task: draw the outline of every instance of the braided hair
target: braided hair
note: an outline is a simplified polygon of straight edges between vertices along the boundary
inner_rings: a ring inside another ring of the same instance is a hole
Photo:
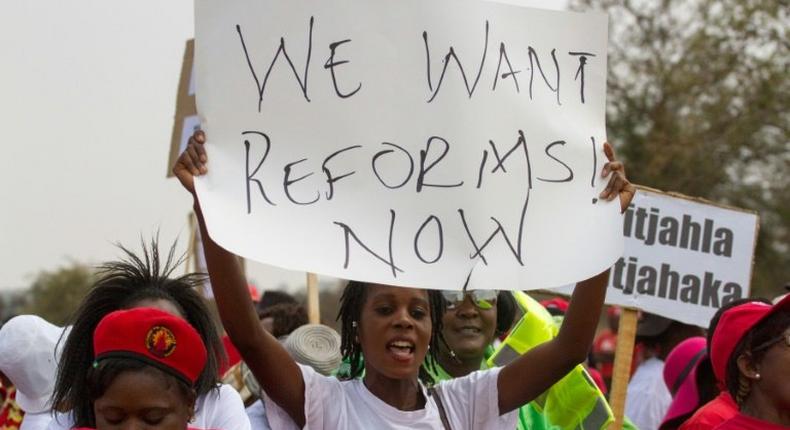
[[[341,303],[337,318],[341,323],[341,352],[343,356],[343,361],[349,363],[349,373],[343,377],[350,380],[359,377],[364,370],[364,360],[361,347],[358,341],[358,327],[363,307],[367,298],[368,285],[359,281],[349,281],[343,292],[340,301]],[[444,312],[445,304],[440,292],[435,290],[427,290],[432,325],[432,329],[428,353],[431,359],[426,361],[421,365],[418,378],[426,385],[433,385],[435,381],[425,366],[429,366],[434,373],[439,349],[439,345],[442,338],[442,319]]]
[[[224,348],[205,302],[196,290],[206,279],[205,274],[192,273],[173,278],[173,272],[184,261],[184,257],[175,258],[175,242],[171,247],[165,261],[160,258],[157,238],[153,238],[149,246],[142,242],[143,251],[141,257],[119,244],[125,258],[99,265],[98,279],[68,322],[72,327],[67,338],[61,338],[59,344],[63,344],[52,400],[55,409],[61,411],[71,410],[78,426],[93,422],[94,418],[90,392],[85,383],[94,358],[93,341],[94,330],[103,317],[113,311],[130,308],[145,300],[166,300],[174,305],[185,319],[198,331],[207,349],[207,362],[194,387],[197,394],[202,395],[218,387],[218,371],[225,358]]]
[[[748,398],[751,392],[751,383],[742,375],[737,362],[739,356],[746,354],[750,362],[756,364],[762,361],[768,348],[760,348],[761,345],[768,345],[773,340],[780,337],[785,330],[790,326],[790,313],[784,312],[776,312],[761,321],[744,335],[735,347],[728,360],[726,367],[726,383],[728,391],[739,406]]]

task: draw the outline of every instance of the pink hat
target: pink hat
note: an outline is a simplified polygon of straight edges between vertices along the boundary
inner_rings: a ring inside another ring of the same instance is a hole
[[[678,344],[666,358],[663,372],[664,382],[674,398],[664,418],[664,422],[692,413],[700,406],[698,389],[696,379],[697,370],[700,362],[707,357],[706,341],[705,337],[692,337]]]
[[[732,354],[738,344],[749,331],[766,318],[775,312],[786,311],[790,310],[790,295],[772,306],[762,302],[754,301],[735,306],[725,311],[721,316],[711,341],[711,362],[714,373],[718,382],[726,385],[726,368]]]

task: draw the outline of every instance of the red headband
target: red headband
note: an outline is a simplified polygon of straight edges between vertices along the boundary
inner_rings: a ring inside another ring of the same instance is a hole
[[[115,311],[105,316],[96,327],[93,338],[95,361],[100,361],[105,358],[118,357],[128,357],[138,359],[176,376],[193,385],[204,368],[207,358],[206,348],[199,334],[187,321],[157,309],[149,308],[134,308],[134,309]]]

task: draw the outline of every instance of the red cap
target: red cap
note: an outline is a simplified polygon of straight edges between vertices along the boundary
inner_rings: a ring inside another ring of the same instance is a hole
[[[247,285],[251,300],[256,303],[260,301],[260,293],[256,286],[251,283]]]
[[[121,357],[138,359],[176,376],[193,385],[204,368],[207,358],[207,351],[199,334],[187,321],[157,309],[149,308],[134,308],[134,309],[114,311],[105,316],[96,327],[93,338],[95,361],[100,361],[106,358]]]
[[[721,316],[711,341],[711,362],[714,373],[718,382],[726,385],[726,367],[732,353],[745,334],[767,317],[775,312],[790,310],[790,295],[772,306],[762,302],[750,302],[739,305],[725,311]]]
[[[555,309],[561,311],[562,313],[566,313],[568,309],[569,305],[568,301],[564,300],[565,299],[555,297],[551,299],[540,301],[540,303],[544,308],[549,309]]]

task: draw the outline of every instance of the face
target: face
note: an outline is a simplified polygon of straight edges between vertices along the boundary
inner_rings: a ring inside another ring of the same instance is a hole
[[[469,360],[482,361],[486,347],[492,343],[495,337],[497,321],[497,306],[495,301],[489,309],[482,309],[475,305],[470,295],[466,295],[462,303],[453,309],[448,309],[443,316],[443,335],[448,347],[455,353],[458,358],[465,361]],[[450,354],[443,347],[441,354]]]
[[[766,398],[772,399],[780,410],[790,410],[790,346],[787,342],[790,335],[790,327],[784,331],[784,339],[776,343],[767,350],[765,352],[762,359],[755,370],[762,376],[755,384],[755,388],[764,392]]]
[[[102,396],[94,401],[94,408],[97,430],[185,430],[191,417],[195,398],[185,399],[176,382],[157,370],[124,371],[117,376]]]
[[[185,317],[174,303],[166,299],[159,298],[157,299],[143,299],[134,303],[130,308],[140,308],[145,307],[150,308],[154,308],[178,317],[184,319]]]
[[[432,330],[429,301],[427,290],[397,287],[374,284],[367,287],[367,296],[362,309],[358,332],[359,341],[364,355],[366,373],[374,372],[393,379],[412,379],[416,377],[427,352]]]

